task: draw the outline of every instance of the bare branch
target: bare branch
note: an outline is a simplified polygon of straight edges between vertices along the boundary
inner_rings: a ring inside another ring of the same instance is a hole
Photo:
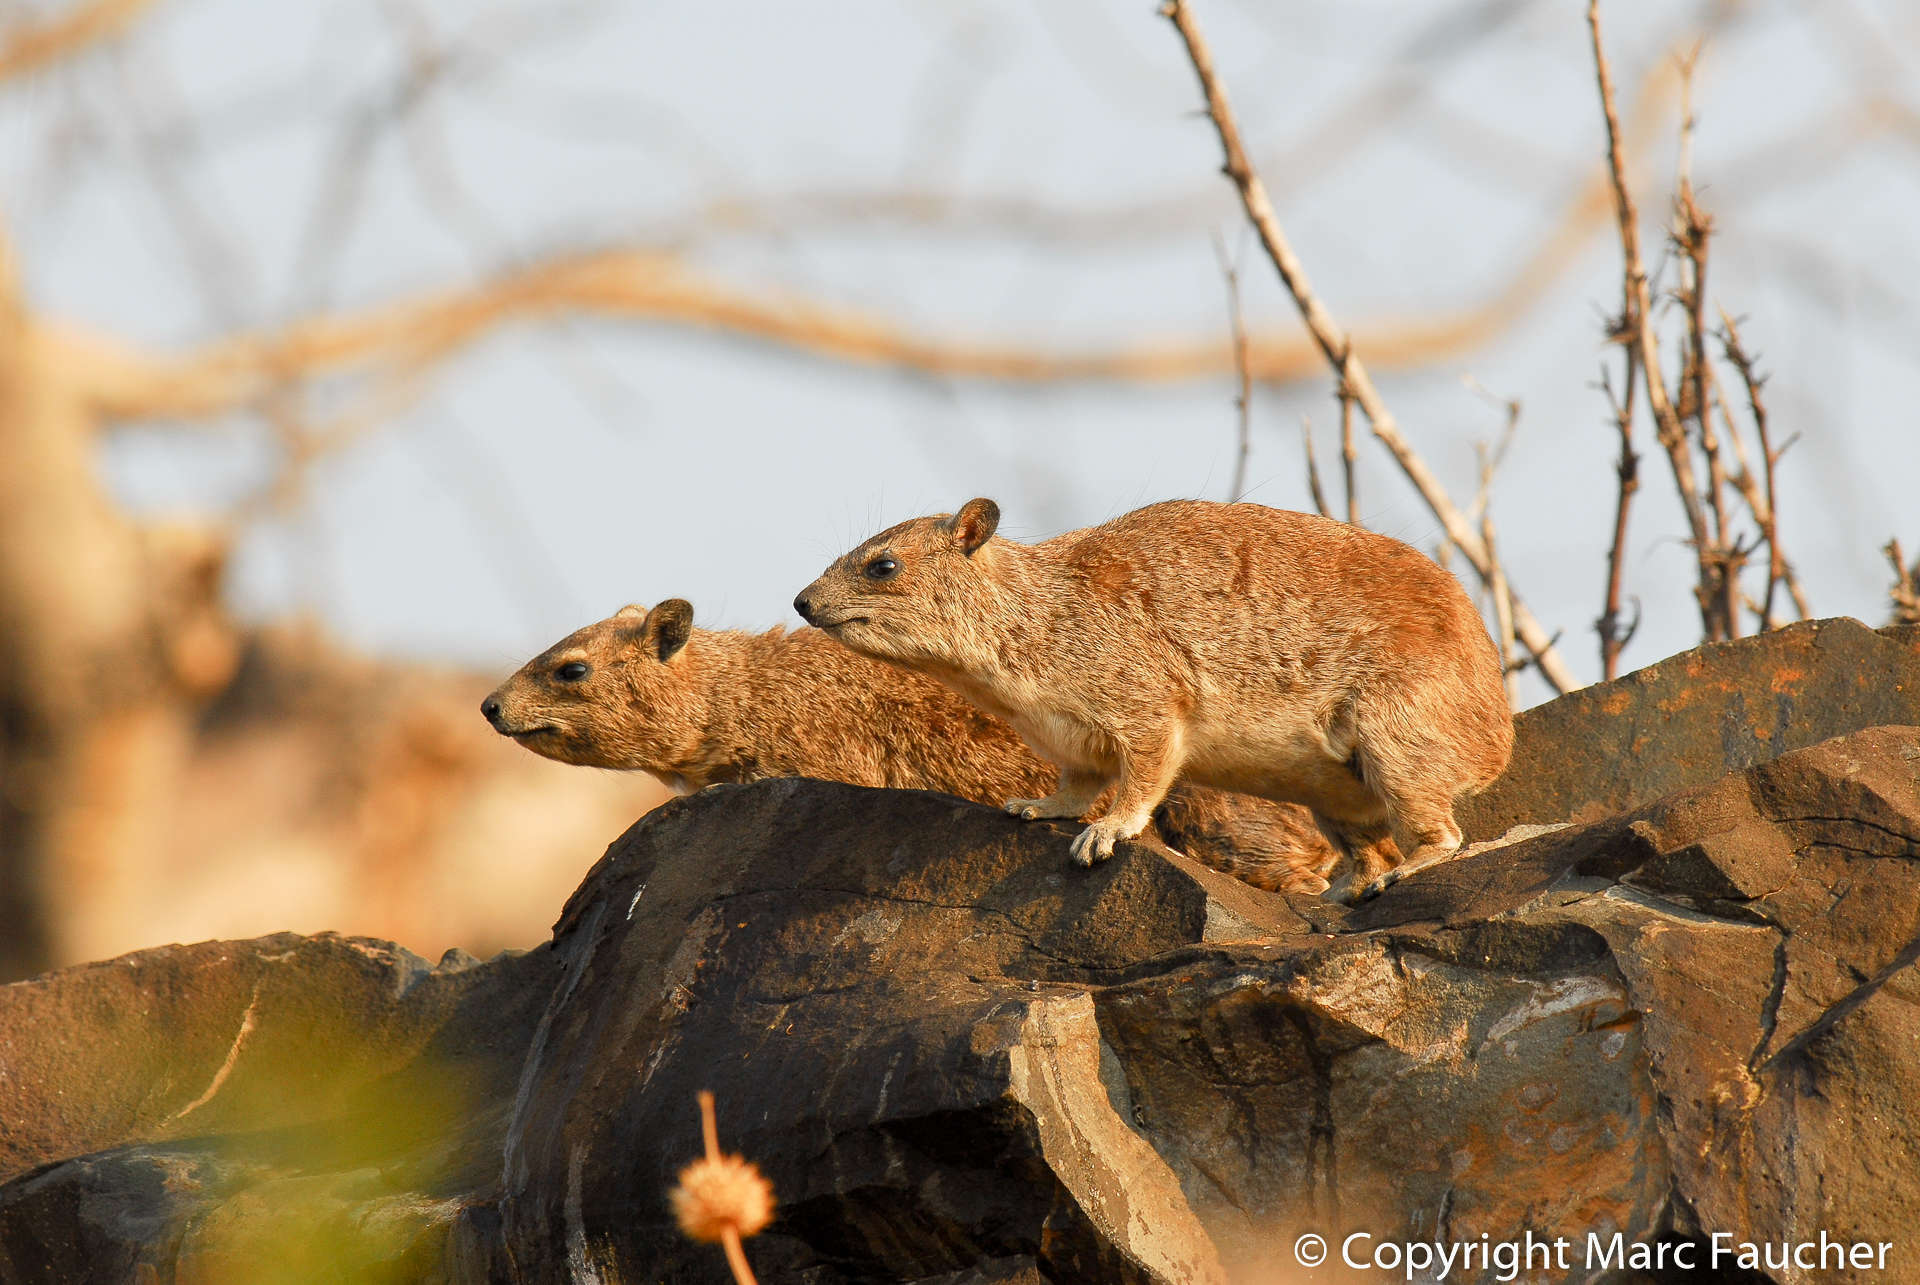
[[[1308,480],[1311,496],[1317,512],[1324,517],[1332,517],[1324,494],[1315,456],[1311,423],[1309,418],[1303,415],[1302,420],[1302,429]]]
[[[1339,403],[1346,520],[1351,525],[1360,525],[1357,495],[1357,455],[1354,436],[1354,395],[1343,375],[1338,381],[1336,395]],[[1340,365],[1344,367],[1350,352],[1350,347],[1343,351]]]
[[[1640,254],[1637,211],[1629,185],[1612,80],[1601,35],[1598,0],[1588,0],[1588,23],[1608,140],[1608,157],[1629,307],[1624,321],[1628,341],[1638,344],[1640,364],[1650,406],[1654,414],[1657,438],[1670,462],[1696,554],[1703,626],[1710,638],[1713,633],[1713,620],[1705,591],[1714,581],[1711,546],[1705,514],[1695,482],[1687,437],[1664,385],[1657,338],[1651,314],[1650,287]]]
[[[151,4],[153,0],[86,0],[59,16],[20,23],[0,37],[0,80],[31,73],[92,45],[122,34]]]
[[[1214,244],[1227,289],[1230,327],[1237,384],[1235,401],[1237,412],[1237,450],[1229,493],[1230,501],[1238,503],[1244,495],[1250,444],[1251,378],[1249,373],[1247,343],[1236,267],[1228,255],[1223,239],[1216,232]]]
[[[1620,619],[1626,538],[1631,501],[1638,488],[1638,456],[1632,442],[1633,409],[1638,368],[1638,347],[1630,341],[1622,343],[1624,389],[1617,397],[1602,367],[1601,385],[1607,396],[1620,438],[1620,454],[1616,463],[1618,489],[1612,539],[1608,557],[1608,574],[1602,614],[1595,623],[1600,642],[1603,680],[1610,680],[1618,675],[1619,657],[1633,630],[1622,627]],[[1632,309],[1630,300],[1623,303],[1623,320],[1626,311]]]
[[[1480,485],[1467,511],[1468,520],[1476,523],[1487,510],[1490,500],[1490,488],[1493,475],[1504,461],[1514,439],[1523,406],[1518,399],[1503,398],[1494,393],[1471,374],[1462,375],[1462,383],[1466,388],[1502,411],[1504,418],[1502,432],[1490,448],[1484,443],[1476,443],[1476,454],[1480,461]]]
[[[242,240],[193,187],[190,161],[200,150],[197,132],[180,107],[179,87],[158,69],[160,62],[150,57],[146,41],[113,51],[114,85],[119,99],[113,111],[129,122],[135,161],[178,244],[182,264],[195,280],[208,322],[225,330],[242,325],[253,293],[253,277]]]
[[[1786,447],[1774,448],[1771,444],[1768,417],[1762,393],[1767,378],[1757,373],[1755,362],[1743,348],[1734,319],[1721,308],[1722,330],[1720,336],[1726,357],[1740,375],[1747,392],[1749,408],[1760,445],[1764,487],[1756,483],[1742,451],[1742,468],[1733,480],[1752,513],[1768,549],[1768,584],[1759,612],[1763,629],[1776,627],[1773,604],[1776,583],[1785,587],[1801,620],[1811,615],[1807,599],[1790,562],[1785,557],[1779,542],[1775,477],[1777,464]],[[1729,427],[1729,436],[1739,447],[1739,435]]]
[[[1920,625],[1920,559],[1910,566],[1906,561],[1898,538],[1889,541],[1883,549],[1894,570],[1895,581],[1889,592],[1895,612],[1891,623],[1905,625]]]
[[[1152,383],[1215,377],[1234,369],[1233,345],[1215,340],[1171,341],[1101,349],[1047,351],[1029,343],[987,344],[912,333],[884,319],[796,297],[751,293],[701,274],[671,255],[612,248],[533,261],[471,286],[415,295],[356,313],[323,314],[271,332],[237,335],[175,357],[150,353],[77,328],[55,328],[87,399],[106,417],[196,419],[250,406],[273,384],[293,379],[420,367],[445,358],[503,325],[577,315],[682,326],[843,363],[1016,384],[1055,384],[1110,381]],[[1321,360],[1313,345],[1291,337],[1249,335],[1246,360],[1250,379],[1270,383],[1294,382],[1314,372]],[[1369,339],[1393,364],[1427,362],[1463,340],[1460,331],[1418,325],[1383,331]]]
[[[1510,708],[1518,709],[1521,701],[1517,673],[1527,662],[1515,660],[1516,647],[1511,597],[1503,567],[1499,560],[1492,517],[1489,513],[1481,516],[1480,531],[1492,568],[1488,588],[1494,609],[1496,642],[1499,650],[1504,683]]]
[[[1714,385],[1705,340],[1705,283],[1712,222],[1695,200],[1691,180],[1692,138],[1695,124],[1692,89],[1701,46],[1697,45],[1679,60],[1682,72],[1682,119],[1671,238],[1681,257],[1681,285],[1676,295],[1685,312],[1687,328],[1680,388],[1682,424],[1691,417],[1706,465],[1708,480],[1703,504],[1712,519],[1709,567],[1712,574],[1703,578],[1698,590],[1703,611],[1709,619],[1708,638],[1733,638],[1739,636],[1740,564],[1737,542],[1730,529],[1725,496],[1727,479],[1713,422]]]
[[[1514,627],[1510,589],[1498,554],[1490,508],[1491,489],[1495,475],[1506,454],[1518,421],[1519,402],[1507,401],[1508,419],[1501,440],[1491,449],[1485,442],[1476,442],[1475,449],[1479,465],[1479,483],[1472,507],[1492,569],[1486,585],[1495,621],[1494,635],[1499,650],[1503,677],[1510,707],[1518,709],[1520,699],[1517,676],[1527,662],[1516,658],[1519,649]],[[1478,385],[1468,376],[1470,385]]]
[[[1184,0],[1169,0],[1161,8],[1183,38],[1225,155],[1225,171],[1234,184],[1269,256],[1325,358],[1332,365],[1368,417],[1375,435],[1389,450],[1439,519],[1449,538],[1486,581],[1493,573],[1483,542],[1404,438],[1347,338],[1322,305],[1307,280],[1303,268],[1285,238],[1262,183],[1249,164],[1233,117],[1215,76],[1210,52]],[[1513,605],[1516,628],[1550,684],[1563,693],[1579,685],[1553,650],[1551,639],[1515,595]]]

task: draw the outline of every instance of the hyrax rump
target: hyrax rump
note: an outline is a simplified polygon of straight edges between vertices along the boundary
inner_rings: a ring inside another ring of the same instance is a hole
[[[1452,576],[1407,544],[1326,518],[1252,505],[1172,500],[1031,546],[994,537],[1000,511],[990,499],[974,499],[956,514],[920,518],[889,528],[838,560],[794,602],[801,616],[853,650],[934,676],[1011,726],[1062,771],[1059,787],[1045,798],[1013,798],[1007,807],[1027,818],[1080,816],[1112,785],[1113,803],[1077,837],[1072,855],[1086,865],[1110,855],[1116,840],[1138,835],[1174,781],[1185,780],[1304,805],[1349,855],[1388,831],[1405,860],[1364,883],[1358,895],[1373,895],[1405,873],[1447,858],[1461,846],[1453,802],[1492,783],[1509,761],[1513,732],[1498,653],[1465,592]]]
[[[1052,790],[1057,775],[1008,728],[932,680],[855,654],[812,629],[755,634],[694,628],[692,606],[676,598],[647,610],[636,605],[575,632],[526,664],[482,702],[482,712],[496,730],[546,758],[588,766],[649,772],[677,790],[785,776],[806,776],[868,786],[935,790],[998,806],[1006,797]],[[1166,842],[1204,863],[1260,888],[1321,892],[1337,857],[1304,809],[1214,790],[1182,787],[1169,796],[1154,818]]]

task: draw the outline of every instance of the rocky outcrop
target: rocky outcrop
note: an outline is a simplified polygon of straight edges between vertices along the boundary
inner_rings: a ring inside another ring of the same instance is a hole
[[[320,1265],[336,1264],[353,1279],[419,1280],[418,1264],[440,1259],[450,1226],[472,1194],[498,1176],[499,1142],[521,1059],[558,973],[550,950],[500,957],[484,965],[453,953],[436,968],[387,944],[329,936],[280,935],[247,942],[164,947],[0,988],[0,1178],[0,1281],[313,1280]]]
[[[1489,790],[1460,807],[1460,820],[1470,839],[1493,839],[1517,824],[1597,820],[1834,737],[1873,726],[1920,724],[1920,627],[1892,627],[1876,631],[1850,618],[1795,623],[1760,637],[1704,645],[1608,683],[1594,685],[1523,713],[1516,720],[1516,747],[1508,770]]]
[[[1524,1228],[1581,1242],[1589,1232],[1639,1239],[1731,1232],[1737,1241],[1903,1240],[1920,1188],[1920,900],[1920,729],[1902,727],[1840,738],[1620,817],[1481,853],[1411,883],[1416,894],[1363,907],[1329,941],[1207,950],[1191,961],[1176,988],[1137,979],[1101,994],[1102,1027],[1127,1075],[1137,1121],[1174,1168],[1224,1253],[1254,1262],[1295,1229],[1367,1230],[1386,1240],[1510,1238]]]
[[[1518,819],[1551,826],[1414,876],[1358,909],[1257,891],[1172,854],[1133,844],[1090,872],[1067,863],[1068,831],[937,796],[788,780],[714,789],[662,808],[621,837],[579,887],[546,947],[478,965],[456,957],[437,968],[378,944],[320,937],[167,948],[0,988],[0,1279],[306,1280],[314,1263],[351,1264],[355,1279],[725,1281],[721,1257],[673,1231],[664,1192],[699,1145],[695,1090],[716,1091],[723,1142],[756,1160],[780,1192],[780,1214],[748,1247],[762,1281],[1289,1281],[1298,1235],[1380,1242],[1566,1237],[1572,1264],[1529,1279],[1656,1279],[1584,1260],[1587,1237],[1684,1247],[1829,1239],[1894,1245],[1884,1270],[1768,1268],[1696,1279],[1889,1280],[1920,1273],[1907,1229],[1920,1202],[1920,687],[1920,639],[1829,624],[1687,656],[1578,698],[1585,722],[1552,705],[1522,723],[1523,755],[1550,726],[1577,757],[1637,719],[1635,762],[1594,761],[1591,809],[1568,771]],[[1784,722],[1757,715],[1757,691],[1796,702]],[[1853,672],[1878,652],[1892,697]],[[1773,755],[1726,730],[1766,726]],[[1314,1280],[1370,1279],[1383,1274],[1325,1269]]]

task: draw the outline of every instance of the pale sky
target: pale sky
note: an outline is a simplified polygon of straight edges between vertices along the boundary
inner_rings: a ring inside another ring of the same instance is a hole
[[[129,41],[54,75],[0,89],[0,203],[35,307],[144,343],[175,346],[331,306],[364,306],[578,244],[659,245],[745,289],[799,294],[940,336],[1062,349],[1225,336],[1228,312],[1213,237],[1237,251],[1250,322],[1297,327],[1293,310],[1243,226],[1178,38],[1149,3],[546,4],[162,0]],[[575,323],[505,329],[444,367],[417,405],[316,471],[305,507],[243,539],[233,593],[251,617],[310,612],[363,649],[507,669],[569,630],[629,602],[688,596],[708,626],[794,625],[790,599],[828,560],[881,525],[987,494],[1001,502],[1004,534],[1034,540],[1173,495],[1225,498],[1235,453],[1231,380],[1036,390],[862,370],[655,324]],[[1920,549],[1920,325],[1920,12],[1900,0],[1717,4],[1611,0],[1603,7],[1622,97],[1692,32],[1715,20],[1696,84],[1695,181],[1719,225],[1708,285],[1763,357],[1776,439],[1800,435],[1780,467],[1782,532],[1819,614],[1886,618],[1886,538]],[[1603,157],[1582,5],[1564,0],[1317,4],[1203,0],[1196,8],[1288,232],[1333,315],[1357,332],[1486,300],[1537,246]],[[1518,433],[1492,499],[1512,580],[1583,678],[1593,678],[1617,440],[1598,391],[1602,317],[1619,305],[1618,248],[1603,223],[1517,323],[1484,349],[1375,379],[1406,433],[1463,504],[1475,489],[1474,442],[1497,435],[1503,416],[1462,379],[1523,403]],[[273,460],[260,426],[239,419],[215,431],[158,426],[113,436],[103,462],[114,491],[145,510],[219,509]],[[694,217],[708,202],[904,190],[1121,218],[1057,237],[1017,238],[994,226],[794,218],[775,230],[729,230]],[[1628,669],[1689,645],[1699,636],[1673,484],[1645,422],[1627,582],[1646,610]],[[1330,380],[1256,395],[1249,499],[1306,508],[1299,420],[1311,415],[1330,490],[1339,490]],[[1440,529],[1379,448],[1365,444],[1360,487],[1366,524],[1431,549]],[[1650,253],[1657,251],[1675,150],[1668,102],[1640,192]],[[410,46],[455,59],[417,100],[395,93]],[[1315,147],[1357,102],[1378,104],[1379,122]]]

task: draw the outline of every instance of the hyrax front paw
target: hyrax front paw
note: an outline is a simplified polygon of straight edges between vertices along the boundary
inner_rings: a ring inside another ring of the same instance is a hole
[[[1351,904],[1357,904],[1372,900],[1397,883],[1404,877],[1406,871],[1400,868],[1394,868],[1382,873],[1360,888]]]
[[[1083,867],[1089,867],[1112,856],[1116,842],[1121,839],[1135,837],[1124,833],[1125,827],[1111,818],[1103,818],[1088,825],[1074,840],[1070,852],[1072,860]]]
[[[1005,810],[1023,820],[1052,819],[1076,819],[1082,810],[1056,795],[1041,799],[1026,800],[1022,799],[1009,800],[1005,805]]]

